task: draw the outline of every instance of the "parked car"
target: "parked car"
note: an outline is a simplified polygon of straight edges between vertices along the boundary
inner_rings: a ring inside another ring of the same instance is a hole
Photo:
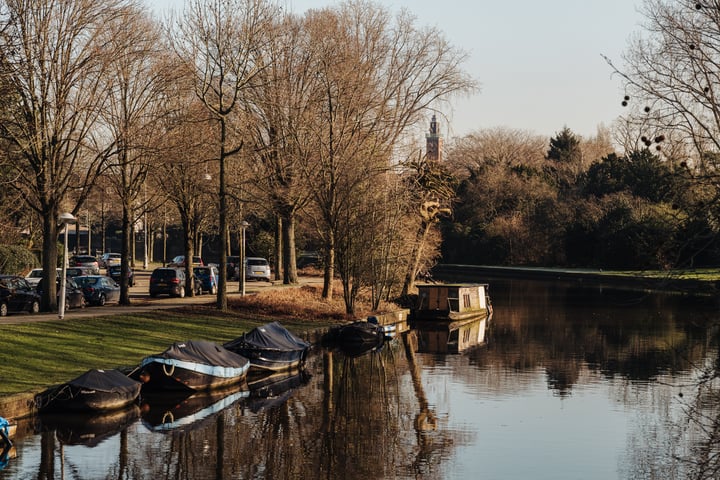
[[[99,264],[97,258],[93,256],[87,255],[75,255],[70,258],[69,263],[70,267],[87,267],[92,268],[93,272],[95,275],[99,274]]]
[[[114,280],[119,283],[120,281],[122,268],[120,264],[112,265],[107,268],[107,275]],[[135,283],[133,268],[129,268],[128,277],[128,286],[132,287]]]
[[[24,278],[32,287],[37,287],[41,280],[42,280],[43,270],[42,268],[32,269]]]
[[[66,267],[66,277],[74,277],[86,275],[96,275],[97,273],[94,268],[90,267]],[[58,273],[59,275],[62,269],[58,269]]]
[[[178,268],[168,267],[162,267],[154,269],[150,277],[149,292],[150,296],[154,297],[161,294],[166,294],[172,296],[185,297],[185,292],[186,278],[183,270]]]
[[[237,280],[239,276],[240,256],[231,255],[227,257],[227,280]]]
[[[83,275],[74,278],[75,283],[81,288],[84,294],[86,303],[92,305],[97,305],[102,306],[109,302],[117,302],[120,298],[120,285],[108,276],[102,275]]]
[[[196,285],[196,290],[202,293],[207,292],[213,295],[217,294],[218,280],[218,272],[216,267],[212,266],[197,266],[193,269]]]
[[[263,280],[271,283],[271,271],[269,263],[267,259],[259,257],[247,257],[245,260],[245,278],[248,280]]]
[[[73,277],[67,276],[66,279],[66,286],[65,305],[66,309],[83,308],[86,306],[85,296],[82,290],[74,281]],[[56,283],[57,301],[59,305],[60,293],[60,278],[58,277]],[[37,293],[42,297],[43,291],[43,284],[41,281],[36,288]]]
[[[98,261],[99,267],[107,269],[112,266],[116,265],[120,265],[122,257],[120,253],[104,253]]]
[[[173,267],[184,268],[185,266],[185,255],[179,255],[174,257],[172,261],[168,264],[169,267]],[[193,266],[204,266],[203,260],[202,260],[201,256],[193,256]]]
[[[19,312],[26,311],[32,313],[38,313],[40,308],[40,296],[36,291],[23,277],[14,275],[0,275],[0,316],[5,316],[10,312]]]

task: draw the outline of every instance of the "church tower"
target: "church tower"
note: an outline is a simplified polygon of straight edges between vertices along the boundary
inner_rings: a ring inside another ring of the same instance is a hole
[[[426,136],[426,156],[428,161],[442,161],[442,138],[439,136],[436,115],[433,114],[430,125],[429,133]]]

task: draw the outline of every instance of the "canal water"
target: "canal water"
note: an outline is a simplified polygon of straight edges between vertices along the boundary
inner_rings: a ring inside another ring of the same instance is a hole
[[[456,354],[434,353],[419,335],[395,339],[379,351],[357,357],[316,347],[309,358],[304,373],[270,378],[238,389],[186,398],[148,397],[137,407],[103,417],[38,417],[28,421],[0,471],[0,479],[282,479],[305,478],[348,479],[660,479],[713,478],[719,467],[718,402],[714,379],[702,375],[718,363],[717,336],[718,310],[714,300],[617,290],[566,283],[489,279],[494,314],[485,331],[484,343]]]

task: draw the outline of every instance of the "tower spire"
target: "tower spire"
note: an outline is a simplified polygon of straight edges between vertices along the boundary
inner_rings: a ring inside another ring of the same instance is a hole
[[[428,161],[442,161],[442,139],[438,132],[438,126],[436,116],[434,113],[431,119],[429,132],[426,136],[426,155]]]

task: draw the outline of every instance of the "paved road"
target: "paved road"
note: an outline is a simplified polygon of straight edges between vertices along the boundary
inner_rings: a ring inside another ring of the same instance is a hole
[[[213,305],[216,301],[216,295],[205,294],[193,297],[175,298],[164,296],[153,298],[149,296],[149,283],[150,271],[135,270],[136,284],[130,288],[131,306],[122,306],[115,304],[108,304],[104,306],[89,306],[82,309],[65,310],[65,319],[87,318],[110,315],[129,313],[137,313],[161,309],[170,309],[195,304],[204,304]],[[59,320],[57,312],[48,312],[35,315],[24,313],[12,313],[5,317],[0,317],[0,325]],[[245,294],[252,294],[278,286],[274,283],[264,282],[246,282]],[[228,297],[240,296],[239,282],[227,282]],[[301,283],[309,283],[322,282],[321,278],[301,278]]]

